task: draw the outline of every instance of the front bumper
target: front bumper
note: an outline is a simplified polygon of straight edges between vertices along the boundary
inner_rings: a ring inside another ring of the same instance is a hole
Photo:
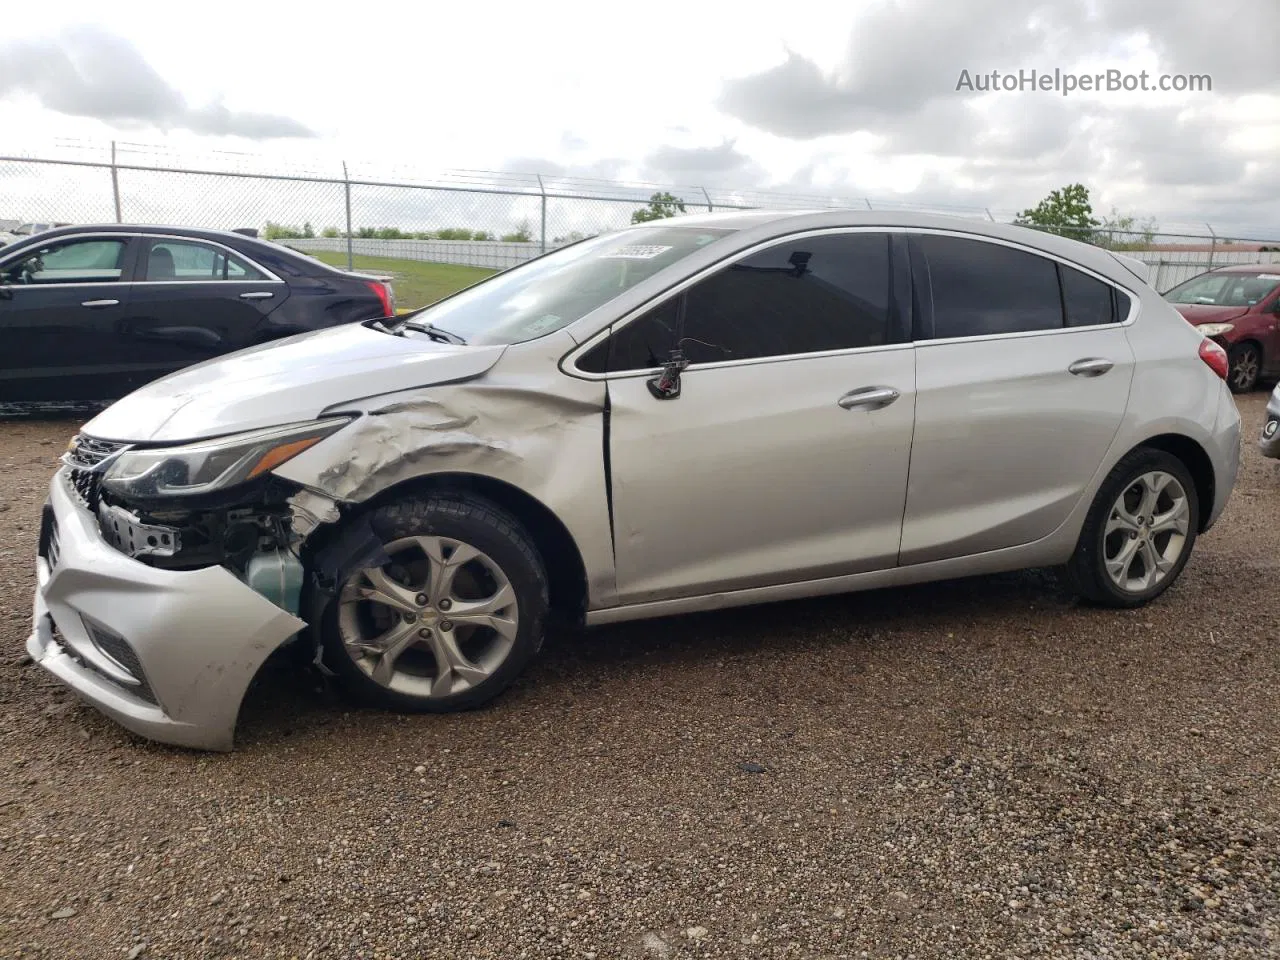
[[[1266,410],[1266,415],[1258,443],[1260,451],[1264,457],[1280,459],[1280,387],[1277,387],[1271,395]]]
[[[221,566],[192,571],[171,571],[154,568],[125,556],[103,540],[96,521],[73,491],[65,467],[53,477],[41,532],[32,631],[26,644],[29,655],[86,701],[137,734],[162,742],[199,749],[230,750],[242,698],[258,669],[273,651],[305,626],[304,622],[272,604]]]

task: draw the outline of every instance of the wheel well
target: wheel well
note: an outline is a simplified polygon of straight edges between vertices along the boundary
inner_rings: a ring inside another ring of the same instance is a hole
[[[581,623],[587,607],[587,581],[584,562],[574,539],[559,518],[542,503],[517,487],[496,479],[472,474],[434,474],[400,483],[383,491],[362,506],[361,510],[370,510],[406,494],[451,491],[476,493],[506,510],[522,523],[532,538],[547,569],[550,605],[553,612],[571,623]]]
[[[1176,434],[1165,434],[1148,439],[1143,445],[1171,454],[1180,460],[1188,470],[1196,486],[1197,498],[1201,506],[1199,522],[1200,532],[1204,530],[1208,518],[1213,506],[1216,482],[1212,462],[1200,444],[1188,437]]]

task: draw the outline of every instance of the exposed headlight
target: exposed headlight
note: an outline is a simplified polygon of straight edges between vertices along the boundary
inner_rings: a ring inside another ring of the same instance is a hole
[[[1230,323],[1210,323],[1197,326],[1197,330],[1205,336],[1212,337],[1228,333],[1234,330],[1234,325]]]
[[[105,472],[102,482],[106,488],[125,497],[154,497],[204,494],[232,487],[271,471],[322,440],[351,421],[344,417],[248,432],[176,447],[129,450],[120,455]]]

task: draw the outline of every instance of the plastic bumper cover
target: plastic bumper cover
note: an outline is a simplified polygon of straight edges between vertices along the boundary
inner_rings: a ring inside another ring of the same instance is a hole
[[[209,750],[231,750],[240,703],[256,672],[271,653],[306,624],[270,602],[220,566],[190,571],[164,571],[128,558],[103,540],[95,519],[73,493],[64,468],[53,479],[42,525],[32,628],[26,647],[31,657],[89,703],[135,733],[161,742]]]

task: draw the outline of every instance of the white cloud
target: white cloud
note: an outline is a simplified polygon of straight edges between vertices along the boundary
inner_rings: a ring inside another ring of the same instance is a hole
[[[1280,34],[1280,7],[1272,0],[1221,0],[1213,9],[1153,0],[1027,2],[1016,0],[865,0],[853,3],[816,0],[796,9],[758,1],[731,4],[654,2],[632,12],[585,2],[454,4],[360,8],[354,17],[300,16],[289,6],[226,0],[193,31],[166,3],[133,2],[128,18],[103,17],[101,4],[67,0],[33,18],[7,21],[4,44],[48,44],[95,25],[122,40],[139,57],[133,74],[112,77],[118,88],[81,85],[78,105],[32,92],[31,69],[0,87],[0,126],[9,141],[60,136],[163,141],[180,149],[267,152],[277,165],[337,170],[341,157],[364,169],[514,169],[583,176],[695,181],[727,190],[780,189],[987,206],[1004,212],[1031,205],[1051,188],[1079,179],[1093,189],[1098,210],[1116,206],[1168,220],[1229,218],[1261,228],[1280,223],[1280,198],[1266,192],[1280,162],[1280,98],[1274,95],[1274,38]],[[1214,93],[1181,96],[996,94],[967,98],[953,90],[960,67],[980,70],[1125,68],[1214,74]],[[121,112],[129,78],[152,92],[147,111]],[[318,134],[303,143],[261,138],[290,128]]]

